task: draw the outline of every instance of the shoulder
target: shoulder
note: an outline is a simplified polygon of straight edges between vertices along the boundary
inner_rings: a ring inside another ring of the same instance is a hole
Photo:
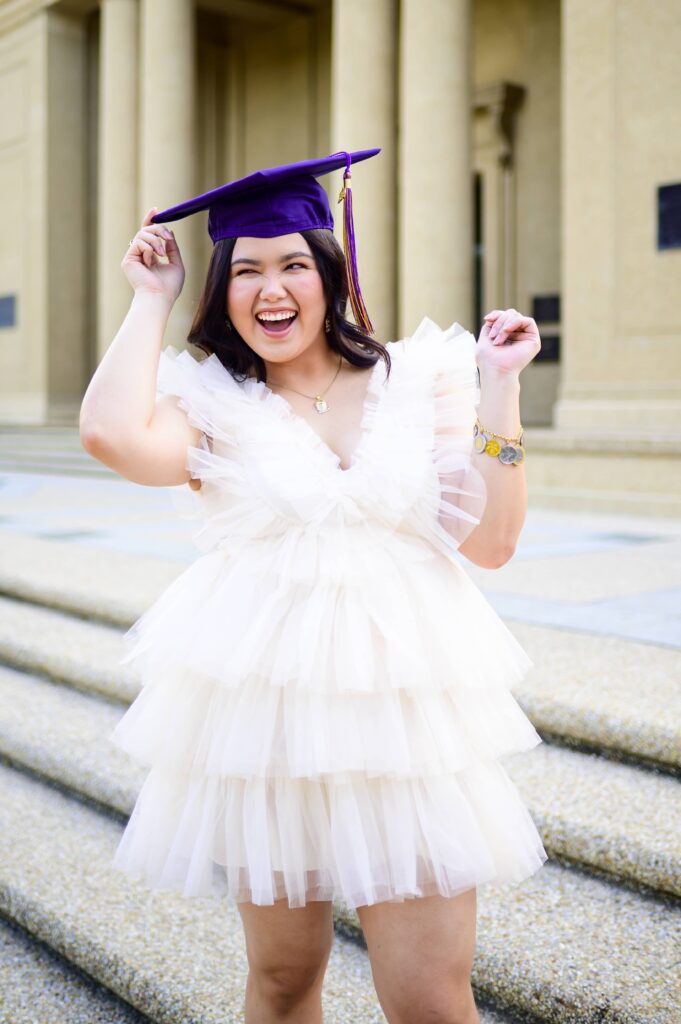
[[[180,350],[169,344],[161,351],[157,376],[157,394],[172,394],[185,398],[193,391],[230,391],[240,388],[238,384],[216,355],[212,354],[199,360],[188,350]]]
[[[432,319],[425,317],[411,336],[388,344],[388,349],[391,359],[396,365],[403,366],[410,376],[417,375],[431,379],[446,378],[445,386],[450,388],[458,385],[476,390],[478,386],[476,355],[476,340],[473,334],[456,321],[447,328],[442,330]]]
[[[166,394],[184,395],[190,387],[198,383],[200,378],[200,362],[187,350],[180,350],[169,344],[160,353],[157,377],[157,393]]]

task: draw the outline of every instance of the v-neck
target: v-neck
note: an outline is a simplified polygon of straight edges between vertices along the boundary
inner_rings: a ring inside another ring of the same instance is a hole
[[[296,429],[302,432],[324,456],[330,460],[334,469],[344,475],[352,472],[359,463],[369,436],[380,400],[384,381],[380,380],[378,373],[379,367],[384,367],[383,359],[379,357],[370,372],[361,410],[358,441],[350,456],[349,466],[345,467],[341,466],[341,458],[319,434],[305,417],[296,412],[285,398],[271,389],[265,382],[251,378],[246,382],[248,389],[259,395],[259,400],[270,406]]]

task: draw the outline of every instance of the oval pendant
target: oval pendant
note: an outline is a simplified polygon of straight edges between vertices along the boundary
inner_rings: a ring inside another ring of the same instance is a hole
[[[314,403],[315,408],[318,413],[322,414],[328,411],[329,407],[326,401],[321,397],[317,397]]]

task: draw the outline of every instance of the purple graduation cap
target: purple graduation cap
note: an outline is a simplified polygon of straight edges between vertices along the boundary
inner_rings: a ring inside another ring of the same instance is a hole
[[[326,192],[316,178],[344,166],[343,185],[338,202],[344,201],[344,241],[349,297],[356,324],[368,334],[374,333],[359,286],[352,206],[351,165],[370,158],[381,151],[377,148],[352,152],[339,152],[326,157],[260,170],[155,214],[152,223],[178,220],[208,208],[208,232],[213,242],[232,237],[271,237],[320,228],[333,229],[334,223]]]

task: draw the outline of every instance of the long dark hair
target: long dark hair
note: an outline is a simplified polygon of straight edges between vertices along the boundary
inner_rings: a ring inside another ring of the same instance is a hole
[[[229,284],[231,263],[236,237],[215,242],[199,303],[188,336],[188,341],[208,354],[215,354],[228,371],[236,378],[242,380],[254,373],[259,381],[266,381],[266,367],[261,357],[251,349],[234,328],[228,329],[225,322],[227,289]],[[365,367],[372,366],[381,358],[385,361],[387,374],[390,374],[390,357],[385,346],[372,338],[345,318],[348,299],[345,256],[332,231],[327,229],[314,229],[300,232],[309,246],[322,281],[330,327],[325,336],[330,349],[339,353],[352,364]]]

